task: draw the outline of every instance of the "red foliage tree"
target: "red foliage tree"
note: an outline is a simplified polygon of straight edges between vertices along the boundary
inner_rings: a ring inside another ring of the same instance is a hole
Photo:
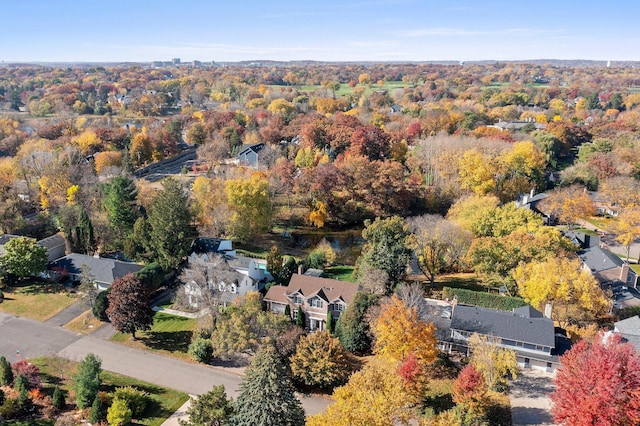
[[[620,336],[600,332],[592,342],[582,341],[574,345],[572,349],[560,358],[561,367],[554,380],[556,388],[551,397],[554,405],[552,411],[556,422],[571,426],[592,425],[631,425],[640,423],[640,358],[631,343],[623,343]]]
[[[115,280],[108,295],[109,307],[106,312],[114,328],[120,332],[131,333],[134,340],[136,330],[148,330],[153,322],[153,312],[149,305],[149,296],[146,288],[137,277],[130,273]]]
[[[39,389],[42,385],[39,368],[35,365],[26,360],[20,360],[13,364],[12,366],[14,377],[16,377],[21,374],[28,380],[30,388],[35,389]]]
[[[469,407],[475,407],[483,404],[484,403],[487,390],[486,382],[484,376],[473,365],[469,364],[461,371],[452,385],[452,394],[454,402],[458,404],[463,404]]]

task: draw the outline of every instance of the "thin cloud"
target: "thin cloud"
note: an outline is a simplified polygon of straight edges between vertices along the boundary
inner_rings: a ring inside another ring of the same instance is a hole
[[[428,28],[394,32],[398,37],[412,38],[430,36],[455,36],[459,37],[480,36],[532,36],[548,34],[555,34],[565,32],[561,29],[557,30],[533,29],[529,28],[517,28],[494,30],[469,30],[461,28],[443,27],[436,27],[432,28]]]

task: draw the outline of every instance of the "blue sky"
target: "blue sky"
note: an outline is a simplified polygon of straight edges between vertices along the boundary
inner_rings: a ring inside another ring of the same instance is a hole
[[[270,1],[216,0],[203,1],[129,0],[89,1],[59,0],[5,0],[0,21],[0,60],[6,62],[29,61],[143,61],[166,60],[179,56],[183,61],[295,60],[358,61],[499,60],[546,59],[640,60],[639,2],[634,0],[621,1],[569,0],[506,1],[406,0],[274,0]]]

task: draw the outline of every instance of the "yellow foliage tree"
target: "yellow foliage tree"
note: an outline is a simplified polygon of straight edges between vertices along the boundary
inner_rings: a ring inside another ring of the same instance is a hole
[[[67,188],[67,203],[71,205],[75,205],[77,201],[77,195],[80,189],[81,188],[77,185],[73,185]]]
[[[627,263],[629,260],[630,248],[632,243],[637,239],[640,238],[640,207],[631,207],[623,210],[619,215],[615,224],[616,234],[616,240],[626,248],[626,253]]]
[[[470,195],[470,196],[460,199],[454,203],[448,212],[447,217],[452,220],[465,229],[473,232],[479,222],[484,218],[491,214],[497,208],[500,203],[499,199],[494,196],[490,196]]]
[[[75,138],[74,137],[74,141],[78,146],[84,155],[92,152],[96,150],[102,143],[98,137],[94,132],[90,130],[86,130]]]
[[[97,174],[101,174],[109,167],[122,167],[123,163],[122,154],[116,151],[103,151],[95,154],[94,159],[94,166]]]
[[[269,230],[271,223],[271,202],[269,192],[269,183],[264,174],[257,172],[252,174],[249,178],[241,178],[228,180],[225,184],[225,191],[232,214],[229,226],[232,235],[240,240],[245,241],[258,233]]]
[[[148,162],[153,159],[153,150],[152,141],[144,129],[142,132],[138,133],[133,137],[130,148],[130,156],[133,163],[139,166]]]
[[[584,219],[595,214],[595,205],[585,188],[578,186],[569,187],[557,190],[539,204],[544,211],[549,211],[563,223],[572,226],[577,223],[580,219]]]
[[[295,108],[292,103],[289,102],[281,98],[274,99],[268,106],[267,110],[274,114],[284,115],[288,115],[295,111]]]
[[[552,318],[562,325],[568,324],[572,320],[594,319],[607,313],[610,307],[610,301],[601,288],[591,272],[582,268],[581,262],[578,258],[555,257],[542,261],[536,261],[518,266],[513,273],[513,277],[517,285],[519,294],[529,303],[542,311],[547,303],[551,303],[552,309]]]
[[[495,190],[495,177],[498,169],[493,158],[474,149],[465,152],[459,162],[459,180],[462,188],[471,190],[478,195],[485,195]]]
[[[388,360],[395,362],[401,362],[409,355],[413,353],[420,362],[427,365],[435,360],[438,350],[433,323],[427,323],[420,319],[415,308],[410,308],[394,294],[386,304],[382,306],[379,316],[372,325],[372,331],[375,337],[374,353]]]
[[[309,214],[309,222],[314,226],[321,229],[324,225],[327,218],[327,213],[326,206],[321,200],[316,200],[313,204],[312,210]]]
[[[201,176],[197,176],[194,181],[192,188],[192,207],[195,219],[202,234],[218,236],[224,233],[230,217],[230,212],[227,203],[224,182],[220,179],[211,179]]]
[[[397,364],[377,359],[370,362],[360,371],[353,374],[347,384],[336,389],[332,396],[333,402],[323,413],[307,418],[306,426],[375,426],[406,425],[411,417],[411,412],[409,403],[412,399],[406,388],[402,379],[396,372]]]
[[[484,377],[488,387],[491,388],[497,384],[509,374],[516,378],[518,370],[517,367],[517,357],[514,351],[499,347],[499,338],[493,338],[485,335],[481,335],[474,333],[469,339],[469,348],[471,352],[470,364],[474,366]]]

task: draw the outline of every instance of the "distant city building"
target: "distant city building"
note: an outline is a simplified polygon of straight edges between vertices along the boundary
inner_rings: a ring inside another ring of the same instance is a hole
[[[202,66],[202,62],[197,60],[193,60],[192,63],[192,67],[194,68],[198,68]]]
[[[153,61],[152,65],[153,65],[154,68],[159,68],[163,66],[163,61]]]
[[[172,65],[176,66],[180,65],[181,61],[180,58],[173,58],[172,61]]]

